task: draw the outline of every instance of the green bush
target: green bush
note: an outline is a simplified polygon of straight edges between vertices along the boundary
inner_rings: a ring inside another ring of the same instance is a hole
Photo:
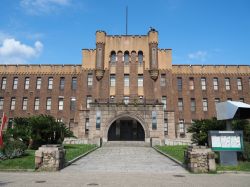
[[[27,147],[26,146],[22,141],[18,140],[12,140],[14,141],[9,141],[7,145],[4,147],[3,151],[5,156],[10,159],[22,156],[24,154]]]
[[[54,117],[47,115],[37,115],[39,116],[34,116],[27,118],[15,118],[13,128],[8,128],[6,133],[10,135],[11,136],[7,139],[11,138],[15,140],[20,140],[31,149],[36,149],[42,145],[45,144],[60,144],[64,141],[64,137],[72,137],[73,133],[62,123],[61,122],[57,122]]]

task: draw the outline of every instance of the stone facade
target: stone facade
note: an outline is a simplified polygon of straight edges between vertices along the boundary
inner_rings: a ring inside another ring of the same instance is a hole
[[[222,65],[215,66],[209,65],[172,65],[172,49],[158,49],[158,32],[152,28],[146,35],[108,35],[103,31],[97,31],[95,49],[82,49],[83,58],[82,64],[72,65],[0,65],[0,116],[3,111],[9,117],[9,121],[15,117],[25,117],[40,114],[53,115],[57,120],[62,121],[71,129],[78,138],[96,142],[99,137],[105,142],[108,138],[108,129],[115,120],[119,121],[119,117],[132,119],[140,123],[144,130],[146,142],[151,138],[159,138],[162,142],[166,139],[186,142],[191,139],[187,129],[195,119],[211,118],[215,116],[215,101],[224,101],[228,99],[241,100],[250,104],[250,66],[244,66],[232,65],[228,66]],[[100,111],[100,127],[96,128],[97,111]],[[152,128],[153,113],[157,117],[156,127]],[[218,80],[217,89],[214,84],[214,79]],[[41,87],[37,86],[39,77],[41,81]],[[49,88],[49,82],[52,78],[52,88]],[[24,88],[28,79],[29,87]],[[48,108],[48,98],[52,102]],[[227,84],[225,79],[229,80],[229,89]],[[129,133],[134,133],[132,126]],[[204,84],[202,87],[202,80],[206,80]]]
[[[211,149],[204,146],[189,146],[186,152],[185,153],[185,161],[187,165],[188,170],[195,173],[204,173],[216,171],[215,154]]]
[[[65,153],[66,153],[62,146],[58,145],[44,145],[38,149],[35,153],[35,167],[37,170],[46,171],[57,171],[63,168],[65,163]]]

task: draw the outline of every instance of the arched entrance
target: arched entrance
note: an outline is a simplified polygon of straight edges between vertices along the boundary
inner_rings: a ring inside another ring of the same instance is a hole
[[[143,128],[141,124],[137,120],[130,117],[121,117],[113,122],[110,126],[108,132],[108,141],[144,141],[145,139],[145,133]]]

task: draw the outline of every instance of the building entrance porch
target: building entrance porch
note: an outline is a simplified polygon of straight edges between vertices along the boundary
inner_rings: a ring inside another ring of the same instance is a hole
[[[145,141],[145,134],[144,130],[142,126],[139,122],[134,119],[127,117],[128,118],[124,117],[122,118],[117,120],[112,123],[108,131],[108,141]]]

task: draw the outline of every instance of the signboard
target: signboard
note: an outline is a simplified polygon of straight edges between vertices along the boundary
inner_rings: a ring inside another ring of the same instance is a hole
[[[241,131],[209,131],[209,144],[212,150],[215,151],[243,151],[243,132]]]

